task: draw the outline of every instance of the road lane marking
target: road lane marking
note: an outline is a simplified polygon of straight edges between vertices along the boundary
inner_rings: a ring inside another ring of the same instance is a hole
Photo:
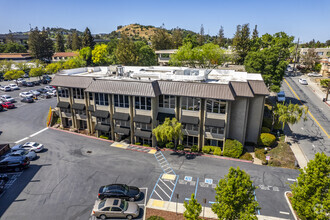
[[[290,215],[290,213],[281,211],[278,212],[281,214]]]
[[[317,124],[326,135],[329,139],[330,137],[330,136],[320,124],[308,109],[308,113]],[[301,101],[297,94],[295,92],[285,78],[284,80],[293,93],[300,102],[302,105],[303,106],[305,106]]]
[[[291,181],[292,181],[296,182],[297,180],[298,179],[293,179],[289,178],[286,180]]]
[[[47,127],[29,136],[30,137],[36,136],[37,135],[43,132],[44,131],[45,131],[49,128]]]
[[[197,192],[198,184],[199,180],[199,176],[197,179],[197,182],[195,190],[195,198],[196,200]]]
[[[17,144],[23,141],[28,139],[30,137],[26,137],[22,139],[15,142],[15,144]]]

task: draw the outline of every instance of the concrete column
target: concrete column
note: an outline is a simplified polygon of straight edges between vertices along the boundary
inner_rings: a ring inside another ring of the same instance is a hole
[[[224,136],[225,138],[223,139],[226,139],[228,137],[230,125],[231,108],[231,103],[230,101],[226,101],[226,118],[225,123]]]
[[[151,110],[152,126],[152,131],[156,126],[157,128],[157,123],[158,107],[159,97],[153,97],[155,98],[151,98]],[[157,143],[156,137],[152,134],[152,147],[156,147]]]
[[[249,98],[245,98],[247,99],[246,107],[245,111],[246,111],[244,123],[244,127],[243,136],[242,145],[245,146],[246,135],[247,123],[249,112],[249,104],[250,100]]]
[[[59,115],[61,122],[61,126],[64,127],[62,115],[61,109],[59,108],[58,107],[59,111]],[[59,93],[58,87],[56,87],[57,99],[58,104],[60,102]]]
[[[90,117],[90,114],[88,110],[87,110],[89,106],[89,92],[84,92],[84,96],[85,106],[86,106],[85,108],[87,120],[87,124],[88,132],[90,135],[92,132]]]
[[[110,119],[111,135],[111,139],[114,140],[115,140],[114,127],[114,123],[113,119],[114,109],[113,94],[109,94],[108,100],[109,98],[109,103]]]
[[[198,143],[198,147],[201,151],[204,141],[204,121],[205,115],[204,117],[205,111],[205,99],[201,99],[200,103],[199,118],[199,126]]]
[[[181,98],[180,96],[176,96],[175,112],[176,117],[179,122],[181,119],[182,114],[181,107]],[[177,144],[182,144],[183,142],[183,140],[181,139],[179,139],[179,143]]]
[[[134,142],[134,124],[133,120],[134,116],[134,96],[129,96],[129,107],[130,123],[130,139],[132,145]]]
[[[71,113],[72,127],[77,129],[78,127],[77,128],[77,123],[75,115],[75,111],[72,109],[73,101],[73,89],[71,88],[69,88],[69,96]]]

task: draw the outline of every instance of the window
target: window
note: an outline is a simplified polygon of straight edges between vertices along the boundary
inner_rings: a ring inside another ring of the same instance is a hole
[[[222,150],[223,146],[223,141],[219,140],[209,139],[205,139],[204,146],[216,146],[221,148]]]
[[[121,212],[122,210],[118,207],[113,207],[112,206],[111,211],[117,212]]]
[[[159,107],[164,108],[170,108],[174,109],[175,107],[175,96],[164,95],[160,95],[159,98]]]
[[[102,211],[110,211],[110,207],[105,207],[107,208],[103,208]]]
[[[79,125],[80,125],[79,129],[87,129],[87,122],[83,120],[79,120]]]
[[[105,125],[110,125],[110,119],[108,118],[99,118],[98,116],[97,121],[97,122],[102,124]]]
[[[71,114],[71,110],[66,108],[61,108],[61,112],[67,113]]]
[[[95,103],[98,105],[108,106],[109,105],[108,94],[100,93],[95,93]]]
[[[199,130],[198,127],[199,129],[198,125],[188,124],[182,124],[182,128],[187,130],[190,131],[198,131]]]
[[[68,98],[69,96],[69,89],[67,88],[58,87],[58,96],[61,97]]]
[[[84,90],[80,88],[73,88],[73,97],[77,99],[84,99]]]
[[[226,102],[221,100],[213,99],[207,99],[206,104],[206,108],[207,112],[209,112],[221,114],[225,114],[226,110]]]
[[[114,104],[116,107],[129,108],[129,100],[128,96],[124,95],[114,95]]]
[[[136,137],[136,143],[141,143],[143,145],[147,145],[152,146],[152,139],[144,138]]]
[[[147,110],[151,110],[151,98],[149,97],[145,97],[135,96],[135,108],[138,109]]]
[[[224,128],[215,127],[207,126],[205,128],[205,132],[209,132],[215,134],[224,134]]]
[[[323,52],[317,52],[317,55],[322,56],[323,54]]]
[[[93,95],[90,91],[89,94],[89,100],[93,100]]]
[[[130,128],[130,121],[116,120],[115,121],[115,125],[118,127],[123,127]]]
[[[182,97],[181,103],[181,107],[183,110],[198,111],[199,111],[200,107],[200,98],[184,97]]]
[[[81,115],[86,115],[86,111],[84,110],[75,110],[75,113]]]
[[[136,122],[135,126],[136,126],[137,129],[146,130],[151,131],[151,124],[141,123]]]
[[[198,145],[198,137],[191,136],[187,136],[185,135],[183,139],[183,145],[188,146]]]

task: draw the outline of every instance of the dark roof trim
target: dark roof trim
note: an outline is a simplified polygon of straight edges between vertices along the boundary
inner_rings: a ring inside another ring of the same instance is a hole
[[[225,120],[218,119],[214,119],[206,118],[205,122],[205,126],[217,127],[222,128],[225,126]]]
[[[58,75],[54,76],[51,83],[49,84],[52,86],[66,87],[73,88],[81,88],[86,89],[91,83],[93,79],[91,77],[77,76],[71,76]]]
[[[233,89],[236,95],[236,96],[243,97],[254,97],[254,96],[248,83],[246,82],[238,82],[232,81],[234,82],[230,82]]]
[[[150,139],[152,135],[152,132],[147,131],[135,130],[134,135],[138,137],[145,138],[146,138]]]
[[[149,124],[151,123],[151,117],[149,116],[140,115],[136,115],[133,120],[135,122],[137,122]]]
[[[122,113],[116,112],[115,114],[114,112],[113,119],[114,119],[126,121],[128,121],[130,116],[128,116],[130,115],[126,113]]]
[[[108,111],[99,110],[95,110],[97,111],[91,113],[91,115],[96,117],[103,118],[109,118],[110,114]]]
[[[65,108],[66,109],[70,108],[70,103],[68,102],[58,102],[57,107],[61,108]]]
[[[103,132],[109,132],[110,130],[110,126],[107,125],[97,124],[96,123],[95,130],[105,131]]]
[[[255,95],[261,95],[268,96],[270,93],[264,82],[265,81],[257,80],[248,80],[248,84],[249,82],[250,87]]]
[[[165,118],[171,118],[169,119],[175,118],[175,114],[163,113],[159,112],[157,116],[157,120],[161,121],[165,121]]]
[[[85,105],[83,104],[78,103],[74,103],[72,106],[73,109],[78,110],[84,110],[85,109]]]
[[[198,117],[186,116],[182,116],[181,121],[181,123],[190,124],[197,125],[199,123],[199,119]]]
[[[115,127],[114,130],[114,132],[120,135],[129,135],[130,131],[130,129],[118,127]]]

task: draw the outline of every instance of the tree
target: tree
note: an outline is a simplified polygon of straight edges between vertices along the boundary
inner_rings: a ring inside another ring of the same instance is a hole
[[[261,73],[264,80],[266,84],[270,89],[271,91],[278,92],[280,88],[288,63],[288,59],[290,56],[290,48],[292,44],[294,37],[290,36],[283,32],[280,32],[273,35],[266,34],[261,37],[259,48],[255,48],[255,51],[250,51],[246,57],[244,63],[245,68],[247,72],[252,73]]]
[[[155,33],[151,38],[152,45],[153,49],[157,50],[172,49],[172,41],[170,36],[166,31],[166,30],[162,28],[155,30]]]
[[[306,54],[302,56],[302,60],[303,60],[302,62],[305,66],[307,70],[311,70],[310,71],[314,69],[316,64],[318,63],[320,59],[318,55],[315,50],[315,48],[310,48],[308,49]]]
[[[137,64],[141,66],[149,66],[156,65],[157,63],[156,56],[155,52],[149,47],[151,46],[145,45],[141,47],[140,47],[138,51],[138,55],[137,60],[138,58]]]
[[[27,52],[26,48],[22,45],[18,43],[10,42],[2,45],[1,43],[0,48],[0,53],[25,53]]]
[[[62,69],[62,64],[61,62],[57,62],[55,63],[51,63],[46,66],[45,71],[50,74],[55,74]]]
[[[225,45],[225,44],[224,29],[222,25],[219,30],[219,33],[217,39],[217,43],[220,47],[224,47]]]
[[[191,196],[191,198],[188,204],[185,200],[184,202],[184,206],[186,210],[184,211],[183,215],[185,219],[190,220],[196,220],[200,219],[199,216],[202,210],[202,208],[201,204],[199,204],[195,198],[195,194],[193,193]]]
[[[4,78],[8,80],[17,80],[19,78],[23,77],[25,73],[23,72],[25,71],[19,70],[11,70],[7,71],[4,75]]]
[[[216,202],[212,206],[212,211],[217,214],[218,218],[222,220],[251,219],[257,219],[256,215],[256,211],[261,208],[258,207],[258,202],[254,200],[254,191],[256,188],[254,187],[249,175],[245,171],[240,169],[239,167],[235,168],[231,167],[228,174],[222,180],[221,178],[219,182],[215,189],[216,190],[216,194],[215,198]]]
[[[36,67],[38,68],[32,68],[29,73],[30,76],[33,77],[39,77],[39,78],[45,74],[46,73],[45,69],[41,67]]]
[[[70,33],[69,35],[68,33],[66,44],[66,48],[70,50],[72,50],[72,33]]]
[[[79,51],[79,55],[81,59],[85,60],[87,64],[87,66],[90,66],[92,63],[92,49],[89,47],[85,47],[83,48]]]
[[[97,64],[98,65],[107,65],[109,62],[110,54],[108,52],[107,45],[105,44],[99,44],[101,45],[96,45],[92,52],[92,59],[93,63]]]
[[[277,120],[283,123],[282,128],[283,130],[286,123],[291,124],[293,124],[291,125],[298,123],[302,117],[305,122],[307,119],[308,107],[306,106],[301,107],[297,104],[295,104],[295,105],[291,103],[288,105],[277,103],[275,108],[273,111],[273,125]]]
[[[204,30],[203,24],[202,23],[200,30],[200,32],[198,36],[198,42],[199,46],[201,46],[205,43]]]
[[[329,189],[330,183],[330,157],[323,153],[317,153],[314,160],[310,160],[307,165],[304,169],[300,169],[300,173],[298,178],[296,182],[291,186],[293,196],[291,199],[292,205],[294,209],[297,213],[300,218],[304,220],[315,219],[329,219],[330,207],[330,193]]]
[[[77,31],[74,31],[72,35],[72,50],[73,50],[75,51],[80,49],[81,47],[81,40],[79,36],[78,35]]]
[[[246,57],[249,51],[250,47],[250,31],[249,24],[244,24],[242,26],[238,25],[237,28],[237,30],[235,36],[233,40],[233,45],[238,56],[237,63],[240,64],[244,64],[245,57]]]
[[[5,74],[6,72],[11,70],[12,68],[13,61],[4,60],[0,60],[0,74]]]
[[[90,31],[88,27],[87,26],[83,34],[82,39],[82,47],[90,47],[92,49],[94,48],[94,44],[95,45],[93,36],[92,36]]]
[[[177,28],[175,29],[174,30],[172,36],[172,44],[174,48],[179,48],[181,45],[182,47],[183,37],[182,31],[178,28]]]
[[[86,61],[85,61],[79,57],[75,57],[73,58],[72,58],[63,63],[62,66],[63,69],[70,69],[84,67],[86,66]]]
[[[119,63],[125,65],[135,65],[137,60],[137,56],[134,42],[125,34],[124,33],[119,41],[119,42],[115,52],[117,58]]]
[[[257,25],[256,24],[252,34],[252,40],[257,39],[258,38],[258,34],[259,34],[257,29]]]
[[[56,35],[56,45],[55,43],[56,48],[55,51],[58,52],[64,52],[65,50],[64,42],[64,38],[62,33],[58,32]]]
[[[48,36],[48,34],[44,27],[41,33],[36,26],[36,28],[35,29],[31,29],[30,31],[28,43],[31,54],[33,56],[37,59],[46,60],[51,60],[51,58],[54,53],[53,42]]]
[[[158,142],[169,142],[173,140],[175,140],[175,145],[179,139],[182,139],[183,135],[182,128],[182,124],[178,122],[176,118],[174,118],[171,120],[170,118],[166,118],[163,124],[158,125],[156,128],[154,128],[152,132],[155,136]]]

